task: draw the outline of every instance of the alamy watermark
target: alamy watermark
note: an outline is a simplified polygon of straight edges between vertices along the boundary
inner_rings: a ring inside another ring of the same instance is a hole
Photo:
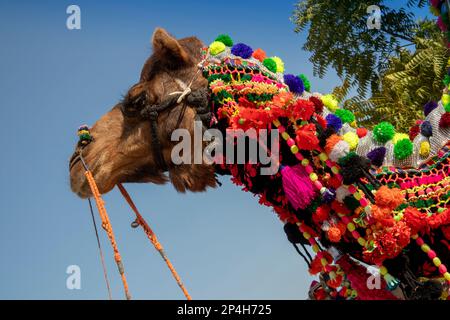
[[[79,6],[77,5],[69,5],[66,10],[66,12],[69,16],[67,18],[66,22],[66,26],[68,30],[80,30],[81,28],[81,10]]]
[[[66,278],[66,288],[70,290],[81,290],[81,268],[77,265],[69,265],[66,270],[66,274],[70,275]]]
[[[366,12],[370,15],[367,19],[367,26],[369,30],[371,30],[375,29],[380,30],[381,28],[381,10],[379,6],[375,5],[371,5],[367,8]]]

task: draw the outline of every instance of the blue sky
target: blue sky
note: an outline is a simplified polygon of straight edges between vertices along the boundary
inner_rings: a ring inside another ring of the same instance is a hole
[[[4,1],[0,1],[0,119],[0,142],[2,146],[0,161],[0,260],[0,299],[103,299],[107,296],[87,202],[79,199],[70,192],[67,163],[76,141],[76,129],[82,123],[92,124],[116,103],[131,85],[137,81],[142,64],[151,52],[150,38],[155,27],[162,26],[177,37],[196,35],[207,44],[221,33],[229,33],[235,40],[266,49],[268,54],[282,56],[290,73],[306,73],[311,79],[313,90],[327,93],[340,81],[331,73],[324,79],[314,79],[307,53],[301,50],[306,34],[294,34],[290,18],[295,0],[285,0],[276,2],[231,0],[226,2],[198,1],[85,1]],[[253,196],[242,192],[223,177],[224,187],[201,194],[177,194],[171,186],[133,185],[127,186],[141,211],[155,230],[191,294],[195,299],[305,299],[311,279],[301,259],[286,240],[281,224],[269,209],[261,207]],[[115,189],[105,199],[122,255],[132,295],[137,299],[183,299],[182,295],[163,262],[140,230],[131,229],[132,214]],[[101,235],[114,298],[123,299],[123,292],[107,239],[102,231]],[[66,7],[74,3],[81,7],[82,30],[70,31],[66,28]],[[77,264],[81,269],[81,290],[67,290],[66,285],[66,267]],[[425,8],[418,16],[426,14]]]

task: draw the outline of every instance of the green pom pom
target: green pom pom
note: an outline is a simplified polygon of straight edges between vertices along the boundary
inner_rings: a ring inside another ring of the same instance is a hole
[[[214,41],[221,42],[228,47],[232,47],[233,45],[233,41],[230,36],[225,34],[220,34]]]
[[[446,112],[450,112],[450,103],[448,103],[444,105],[444,109]]]
[[[443,82],[445,86],[448,86],[450,83],[450,75],[446,74],[448,75],[445,75]]]
[[[394,154],[396,158],[396,159],[401,160],[405,159],[413,153],[413,143],[408,139],[404,139],[397,142],[394,147]]]
[[[311,89],[311,85],[309,79],[303,74],[301,74],[298,76],[303,82],[305,90],[309,92]]]
[[[373,136],[376,141],[381,143],[385,143],[393,138],[395,134],[395,130],[393,125],[388,122],[382,122],[376,126],[373,130]]]
[[[335,115],[340,118],[343,123],[352,123],[354,120],[355,122],[355,117],[353,113],[351,111],[343,109],[338,109],[335,111]]]
[[[277,71],[277,63],[271,58],[267,58],[263,61],[263,65],[270,71],[274,73],[278,72]]]

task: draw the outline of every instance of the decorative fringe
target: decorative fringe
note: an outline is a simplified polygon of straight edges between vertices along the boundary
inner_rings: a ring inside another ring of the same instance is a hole
[[[310,205],[315,196],[315,191],[314,187],[309,178],[309,176],[305,170],[302,165],[297,165],[292,167],[286,166],[282,167],[281,171],[282,177],[282,182],[283,188],[287,198],[295,210],[304,209]]]

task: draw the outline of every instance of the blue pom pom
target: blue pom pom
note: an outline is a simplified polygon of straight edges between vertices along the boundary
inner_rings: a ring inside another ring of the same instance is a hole
[[[342,120],[338,117],[333,114],[330,114],[326,116],[327,126],[333,128],[337,133],[342,127]]]
[[[421,134],[426,137],[431,137],[433,134],[433,129],[431,123],[429,121],[425,121],[421,124],[420,128],[421,130]]]
[[[425,118],[430,113],[438,106],[437,102],[433,101],[431,101],[427,102],[424,106],[424,112]]]
[[[236,44],[232,47],[231,52],[233,55],[241,57],[245,59],[249,59],[252,56],[253,52],[252,48],[242,43],[237,43],[239,44]]]
[[[286,74],[285,76],[284,74],[284,81],[285,83],[289,88],[291,92],[299,94],[302,94],[304,91],[305,90],[303,81],[298,77],[294,75],[290,74]]]
[[[367,154],[367,158],[371,161],[372,165],[376,166],[378,167],[382,165],[386,154],[386,148],[384,147],[380,147],[374,149]]]

